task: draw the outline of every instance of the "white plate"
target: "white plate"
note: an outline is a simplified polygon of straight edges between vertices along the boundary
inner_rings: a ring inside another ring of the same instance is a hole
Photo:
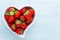
[[[22,35],[18,35],[18,34],[11,30],[7,24],[6,20],[5,20],[4,15],[5,11],[3,14],[3,20],[7,28],[13,33],[18,36],[23,38],[25,35],[25,34],[27,31],[31,26],[34,22],[36,18],[36,11],[35,11],[35,15],[33,20],[31,24],[27,27]],[[34,8],[32,9],[36,10]]]

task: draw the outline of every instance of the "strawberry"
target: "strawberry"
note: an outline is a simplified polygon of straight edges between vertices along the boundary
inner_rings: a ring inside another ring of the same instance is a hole
[[[29,9],[30,13],[30,15],[34,15],[34,13],[35,13],[33,9]]]
[[[24,15],[27,20],[29,20],[31,16],[29,11],[27,9],[26,12],[25,11]]]
[[[12,15],[10,16],[14,15],[14,14],[16,10],[14,7],[10,7],[10,9],[9,7],[7,11],[9,12],[9,15]]]
[[[30,15],[25,15],[25,17],[28,21],[31,17]]]
[[[21,16],[20,19],[21,21],[25,21],[25,17],[23,16]]]
[[[19,18],[20,16],[20,12],[18,11],[16,11],[14,16],[16,17],[14,18]]]
[[[26,23],[22,23],[21,26],[21,28],[26,29],[27,26]]]
[[[19,28],[21,25],[21,21],[20,20],[16,20],[15,23],[17,28]]]
[[[26,20],[26,24],[27,22],[28,24],[32,22],[33,18],[31,16],[30,19]]]
[[[16,28],[15,24],[12,24],[10,28],[14,31],[16,30]]]
[[[23,8],[20,10],[21,14],[24,14],[26,10],[26,8]]]
[[[9,16],[8,15],[4,15],[4,16],[6,20],[7,22],[9,18]]]
[[[6,10],[10,11],[8,12],[15,11],[15,8],[14,7],[10,7]]]
[[[32,9],[28,9],[30,10],[26,10],[26,12],[24,14],[25,17],[28,21],[34,14],[34,10]]]
[[[8,20],[8,22],[13,22],[14,21],[14,17],[12,16],[10,16]]]
[[[23,34],[24,30],[23,30],[19,28],[16,30],[16,33],[20,35],[21,34]]]
[[[11,27],[12,23],[8,23],[8,26]]]

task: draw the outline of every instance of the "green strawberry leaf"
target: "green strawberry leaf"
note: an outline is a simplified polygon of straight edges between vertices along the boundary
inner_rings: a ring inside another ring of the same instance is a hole
[[[15,13],[16,9],[13,8],[12,11],[13,12]]]
[[[22,22],[20,20],[16,20],[16,24],[20,24]]]
[[[9,11],[10,15],[14,15],[14,12],[12,10],[10,13]]]
[[[23,14],[26,15],[30,12],[27,10],[25,10],[27,11]]]

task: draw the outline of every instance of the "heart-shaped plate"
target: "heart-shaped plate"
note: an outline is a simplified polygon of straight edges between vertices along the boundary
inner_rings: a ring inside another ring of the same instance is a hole
[[[24,7],[21,9],[20,10],[14,7],[10,7],[6,9],[5,13],[3,15],[3,20],[9,30],[12,31],[12,32],[20,37],[24,37],[26,32],[31,25],[33,24],[35,16],[35,11],[32,7],[28,6]]]

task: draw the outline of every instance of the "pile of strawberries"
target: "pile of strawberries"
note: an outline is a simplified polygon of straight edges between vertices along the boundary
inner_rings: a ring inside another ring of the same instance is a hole
[[[4,17],[6,20],[8,25],[11,29],[11,30],[20,35],[23,34],[24,31],[33,20],[34,18],[35,13],[33,8],[26,6],[28,7],[25,7],[20,10],[17,9],[13,7],[9,7],[6,11]]]

